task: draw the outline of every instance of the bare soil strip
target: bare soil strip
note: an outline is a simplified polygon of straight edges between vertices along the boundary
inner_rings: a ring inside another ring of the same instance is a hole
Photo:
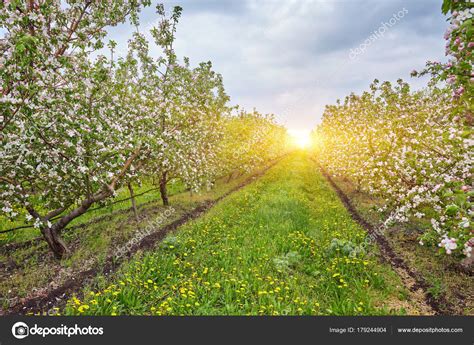
[[[0,311],[0,315],[14,315],[30,313],[40,313],[49,310],[54,307],[63,305],[72,293],[79,291],[84,285],[95,277],[100,274],[109,275],[116,271],[121,265],[125,261],[139,251],[144,251],[152,249],[168,234],[186,223],[199,217],[220,201],[228,196],[244,187],[263,175],[271,168],[277,164],[284,156],[282,156],[272,162],[264,168],[250,176],[241,183],[214,200],[206,202],[190,211],[175,221],[146,236],[138,243],[131,247],[118,261],[113,254],[108,256],[102,268],[94,268],[79,272],[72,278],[68,279],[65,283],[43,295],[25,299],[5,310]]]
[[[435,297],[429,292],[430,285],[419,272],[414,269],[409,267],[403,259],[392,248],[386,238],[382,235],[370,224],[361,216],[352,204],[349,198],[337,185],[328,173],[315,161],[314,161],[319,167],[322,173],[336,192],[342,202],[354,220],[358,222],[370,235],[376,242],[380,250],[381,258],[390,264],[400,277],[405,285],[411,291],[413,300],[419,300],[421,296],[427,306],[429,306],[436,315],[456,315],[458,313],[452,304],[447,301],[446,297],[442,295]]]

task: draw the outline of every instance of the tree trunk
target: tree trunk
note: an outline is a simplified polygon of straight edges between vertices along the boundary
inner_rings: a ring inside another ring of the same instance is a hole
[[[88,211],[92,204],[103,200],[109,197],[114,193],[115,187],[118,182],[126,173],[133,161],[138,155],[142,146],[138,146],[132,156],[129,157],[125,163],[119,174],[114,177],[109,185],[108,185],[102,190],[90,196],[81,202],[79,206],[74,209],[67,214],[63,216],[55,223],[51,226],[41,228],[42,235],[57,259],[61,259],[64,255],[69,253],[69,250],[65,243],[60,237],[60,233],[70,222]],[[49,213],[46,217],[42,217],[30,204],[25,207],[31,216],[44,222],[48,222],[52,218],[61,214],[70,206],[62,207]]]
[[[69,249],[65,243],[60,237],[58,229],[51,227],[43,228],[41,231],[45,240],[57,259],[61,260],[63,256],[69,253]]]
[[[229,175],[229,176],[226,183],[229,183],[231,180],[233,176],[234,172],[233,170]]]
[[[132,183],[128,183],[128,188],[130,193],[131,201],[132,208],[134,213],[135,219],[138,224],[139,221],[138,212],[137,210],[135,197],[133,188],[131,184]]]
[[[168,194],[167,189],[167,172],[164,172],[161,176],[159,185],[161,197],[163,202],[163,205],[168,206],[169,204]]]
[[[68,247],[60,236],[60,232],[73,220],[86,212],[94,202],[102,200],[112,193],[108,192],[109,191],[96,194],[92,198],[84,200],[81,205],[70,212],[66,215],[61,217],[57,222],[50,226],[44,227],[41,228],[41,232],[45,240],[57,259],[62,259],[63,256],[69,253]],[[37,211],[30,207],[26,208],[32,216],[45,222],[47,221],[56,214],[59,214],[64,211],[64,208],[56,210],[50,213],[48,218],[41,218]]]

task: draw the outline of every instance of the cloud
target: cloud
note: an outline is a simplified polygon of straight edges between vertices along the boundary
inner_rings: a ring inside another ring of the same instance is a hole
[[[223,75],[226,89],[233,102],[249,109],[255,107],[262,112],[276,114],[279,121],[289,127],[297,129],[311,128],[320,120],[325,104],[330,104],[352,92],[366,90],[373,79],[394,81],[399,78],[409,79],[410,70],[422,68],[426,60],[442,60],[444,55],[443,33],[446,25],[438,1],[426,0],[415,1],[405,0],[380,1],[372,0],[307,1],[299,0],[248,0],[244,1],[222,0],[184,0],[180,1],[164,1],[167,8],[177,5],[183,6],[183,14],[177,32],[176,50],[179,56],[189,56],[192,63],[211,60],[216,71]],[[408,12],[380,38],[367,47],[364,53],[352,61],[349,56],[350,50],[357,47],[385,22],[402,9]],[[120,47],[125,47],[127,32],[125,28],[115,28],[110,35],[121,42]],[[145,27],[157,19],[152,8],[144,10],[140,20]],[[417,87],[421,87],[424,81],[410,80]]]

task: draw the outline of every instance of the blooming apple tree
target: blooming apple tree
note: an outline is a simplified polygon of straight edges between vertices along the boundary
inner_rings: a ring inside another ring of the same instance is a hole
[[[469,108],[471,116],[471,125],[472,123],[472,113],[474,105],[474,56],[473,52],[474,44],[474,2],[468,1],[444,0],[442,8],[443,13],[451,15],[449,18],[450,24],[446,31],[444,37],[446,41],[446,54],[449,58],[449,61],[445,63],[435,62],[428,62],[425,70],[420,73],[421,75],[432,74],[435,80],[445,81],[452,87],[454,98],[462,98],[462,102],[465,107]],[[419,73],[413,70],[413,76]]]
[[[193,69],[186,57],[180,63],[173,48],[177,23],[181,14],[181,7],[176,7],[168,20],[166,16],[163,7],[159,5],[158,12],[162,17],[157,26],[150,31],[154,46],[163,52],[162,56],[155,58],[150,53],[150,44],[143,34],[136,34],[131,45],[131,53],[137,56],[141,70],[140,83],[143,87],[142,96],[147,107],[147,113],[151,115],[148,121],[149,126],[146,132],[147,140],[150,150],[144,168],[144,175],[157,177],[163,202],[166,206],[168,202],[167,184],[174,179],[179,179],[192,190],[196,190],[211,182],[218,164],[217,155],[218,143],[222,136],[220,125],[220,119],[227,110],[228,97],[225,93],[221,76],[212,70],[211,62],[201,63]]]
[[[251,171],[256,167],[280,156],[285,153],[287,133],[285,129],[276,123],[273,115],[263,115],[255,110],[251,112],[247,112],[241,109],[236,109],[236,111],[223,119],[222,124],[224,131],[224,136],[220,146],[221,175],[229,175],[230,179],[235,172],[242,173]]]
[[[322,163],[335,174],[346,176],[356,182],[360,188],[385,198],[387,206],[395,210],[388,221],[407,221],[410,216],[430,219],[432,229],[421,236],[420,244],[436,244],[444,253],[471,257],[474,241],[472,224],[474,215],[472,169],[474,145],[473,130],[474,81],[473,66],[474,3],[470,1],[443,0],[442,10],[444,14],[450,13],[450,25],[445,34],[448,63],[428,62],[425,70],[419,73],[413,70],[412,76],[432,74],[428,89],[412,93],[407,84],[400,81],[394,88],[390,83],[372,84],[370,92],[365,92],[361,96],[351,95],[342,103],[327,107],[321,124],[315,133],[315,139],[318,143],[317,150]],[[438,82],[447,82],[447,88]]]
[[[149,2],[123,1],[106,2],[96,1],[69,1],[66,6],[58,1],[1,2],[0,25],[7,31],[1,42],[0,75],[2,143],[0,167],[0,185],[2,210],[9,218],[25,217],[27,222],[34,222],[57,257],[64,255],[69,250],[59,234],[69,222],[87,211],[91,205],[113,196],[122,181],[131,170],[141,151],[140,137],[137,130],[142,108],[134,92],[133,78],[124,78],[123,67],[102,56],[93,61],[90,57],[91,52],[102,47],[105,34],[104,27],[122,22],[128,17],[135,23],[140,6]]]
[[[387,222],[408,221],[410,217],[429,218],[433,229],[422,235],[421,243],[438,244],[448,254],[470,255],[472,246],[472,180],[473,146],[472,131],[468,131],[458,117],[449,90],[433,88],[421,91],[411,92],[407,83],[400,81],[394,87],[389,82],[372,84],[370,92],[365,92],[361,96],[351,95],[342,103],[327,107],[321,124],[315,133],[319,143],[317,148],[319,160],[334,174],[347,177],[356,182],[360,189],[382,197],[386,200],[386,206],[394,210]]]

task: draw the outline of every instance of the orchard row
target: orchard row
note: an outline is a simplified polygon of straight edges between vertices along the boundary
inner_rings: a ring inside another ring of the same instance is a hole
[[[471,257],[474,244],[473,227],[474,205],[473,201],[474,193],[472,183],[474,138],[473,133],[474,80],[473,65],[474,3],[444,0],[443,11],[451,14],[450,20],[451,24],[446,33],[446,53],[451,59],[446,63],[430,62],[425,71],[412,73],[432,76],[429,86],[421,91],[411,91],[408,85],[400,80],[395,84],[374,82],[369,91],[359,96],[351,95],[336,105],[327,107],[321,124],[314,133],[317,151],[322,164],[335,174],[351,179],[361,189],[385,199],[386,205],[382,208],[392,211],[385,224],[408,221],[412,217],[424,218],[431,223],[430,229],[421,235],[419,244],[436,246],[445,253],[465,257]]]
[[[138,28],[138,15],[143,6],[149,6],[151,1],[72,1],[63,7],[59,1],[0,2],[0,26],[7,30],[0,44],[0,119],[2,148],[0,152],[0,190],[2,215],[13,220],[22,219],[40,229],[50,248],[59,259],[69,250],[59,234],[71,221],[87,212],[94,204],[108,202],[122,186],[127,186],[133,196],[133,186],[145,179],[154,181],[159,186],[164,205],[168,204],[167,184],[178,178],[190,191],[208,187],[219,177],[230,175],[236,171],[246,171],[281,154],[285,140],[285,130],[274,122],[273,117],[229,107],[221,76],[213,71],[210,61],[192,68],[187,58],[179,59],[173,47],[181,8],[176,6],[168,16],[161,4],[155,8],[159,19],[149,32],[136,31],[128,42],[128,51],[122,57],[115,54],[116,43],[110,40],[105,48],[106,28],[128,20]]]

